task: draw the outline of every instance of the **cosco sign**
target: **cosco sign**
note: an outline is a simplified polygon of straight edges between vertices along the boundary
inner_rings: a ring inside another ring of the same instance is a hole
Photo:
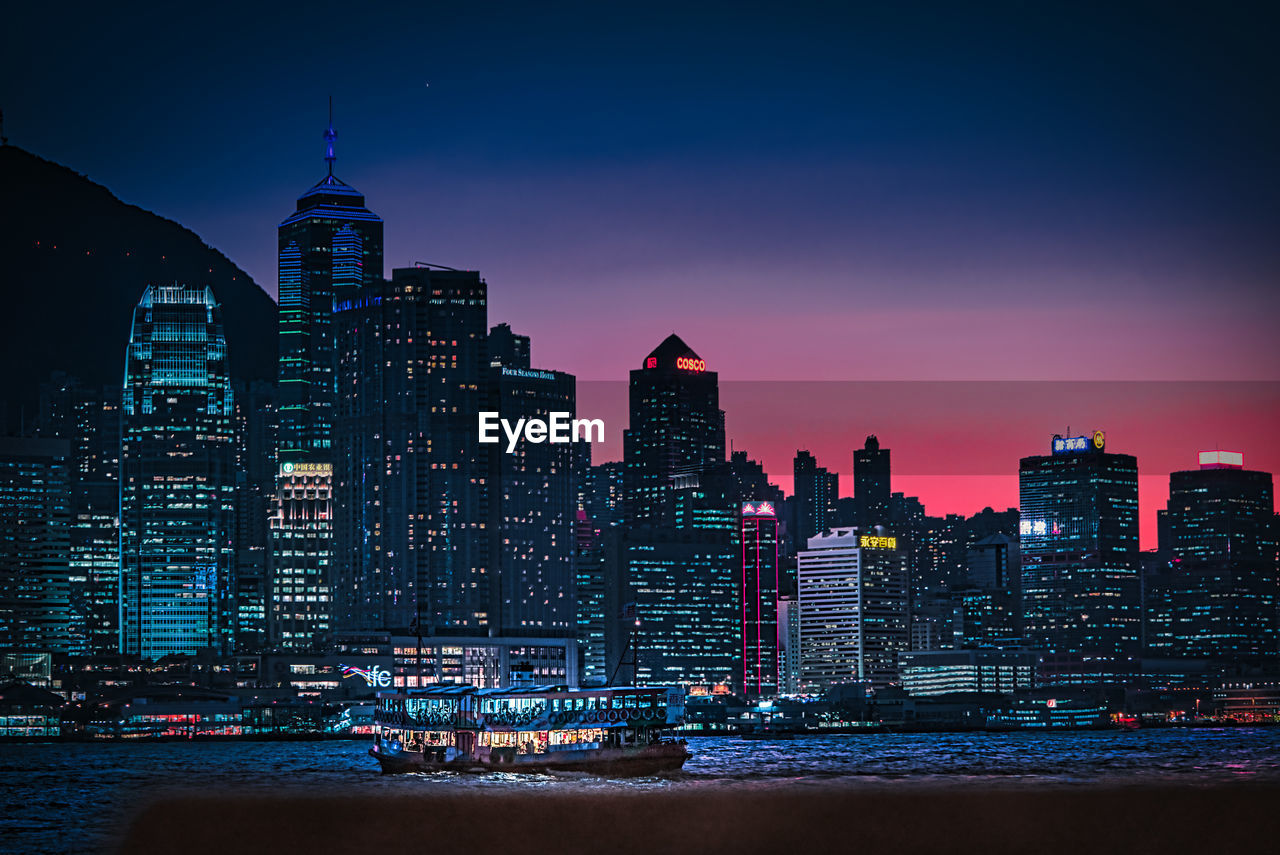
[[[677,369],[698,372],[702,372],[706,370],[705,360],[688,357],[677,357],[676,364]]]

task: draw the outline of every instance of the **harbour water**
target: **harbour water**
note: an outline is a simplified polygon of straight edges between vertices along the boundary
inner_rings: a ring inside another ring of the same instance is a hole
[[[0,744],[0,852],[87,852],[109,850],[139,809],[158,797],[172,795],[282,793],[373,796],[427,794],[460,788],[499,789],[559,788],[590,792],[630,788],[819,787],[1007,786],[1180,785],[1198,787],[1237,782],[1280,783],[1280,728],[1230,728],[1048,733],[948,734],[878,734],[804,737],[775,741],[705,738],[690,741],[693,756],[682,772],[668,777],[612,780],[580,775],[380,775],[363,741],[40,744]]]

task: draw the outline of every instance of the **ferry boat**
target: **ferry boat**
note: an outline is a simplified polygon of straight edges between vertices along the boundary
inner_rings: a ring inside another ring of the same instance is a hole
[[[374,715],[374,744],[370,751],[385,773],[448,770],[467,772],[507,771],[526,772],[584,772],[612,776],[648,775],[679,770],[690,755],[684,740],[675,738],[672,729],[684,721],[684,689],[664,687],[618,687],[590,689],[551,687],[481,689],[468,685],[442,685],[420,689],[380,692]]]

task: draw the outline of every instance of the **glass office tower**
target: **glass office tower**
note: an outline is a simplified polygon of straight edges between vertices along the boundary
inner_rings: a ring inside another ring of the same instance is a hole
[[[648,525],[669,523],[669,502],[674,477],[682,475],[695,475],[725,462],[724,414],[718,403],[718,375],[674,333],[646,357],[641,368],[630,372],[629,427],[624,433],[625,517],[628,523]]]
[[[1277,544],[1272,474],[1243,469],[1243,454],[1213,451],[1200,453],[1200,469],[1171,472],[1164,541],[1159,552],[1169,560],[1163,571],[1148,577],[1146,590],[1147,646],[1151,655],[1232,662],[1262,661],[1277,654],[1280,644]]]
[[[275,646],[293,649],[310,648],[333,629],[333,432],[336,404],[335,293],[345,287],[375,286],[383,276],[383,221],[366,207],[363,195],[334,176],[336,134],[331,121],[325,136],[328,174],[298,199],[295,212],[278,226],[279,367],[278,410],[278,475],[271,511],[270,609],[269,636]]]
[[[1099,431],[1091,436],[1053,438],[1052,454],[1022,458],[1020,466],[1020,520],[1024,635],[1029,646],[1060,655],[1057,661],[1069,663],[1056,678],[1067,681],[1122,681],[1134,671],[1140,636],[1138,564],[1138,489],[1136,457],[1105,452],[1105,436]]]
[[[234,633],[233,562],[235,462],[232,393],[220,310],[209,287],[176,284],[147,287],[135,310],[128,348],[121,408],[120,513],[121,652],[151,658],[206,649],[230,650]]]

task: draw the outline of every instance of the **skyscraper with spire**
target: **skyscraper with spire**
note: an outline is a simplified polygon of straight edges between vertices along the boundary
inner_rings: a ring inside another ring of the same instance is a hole
[[[334,296],[336,288],[380,283],[383,272],[383,221],[365,206],[364,196],[334,175],[336,135],[330,99],[330,123],[325,133],[327,174],[297,199],[296,211],[278,226],[279,366],[279,429],[277,494],[272,506],[271,641],[279,647],[306,648],[331,628],[332,593],[331,566],[333,528],[332,476],[335,399]]]
[[[366,208],[363,195],[334,175],[336,133],[331,119],[325,134],[327,175],[298,198],[295,212],[278,226],[278,290],[280,329],[280,430],[279,447],[281,461],[328,461],[331,449],[335,385],[333,318],[335,289],[346,284],[372,284],[381,280],[383,273],[383,220]]]

